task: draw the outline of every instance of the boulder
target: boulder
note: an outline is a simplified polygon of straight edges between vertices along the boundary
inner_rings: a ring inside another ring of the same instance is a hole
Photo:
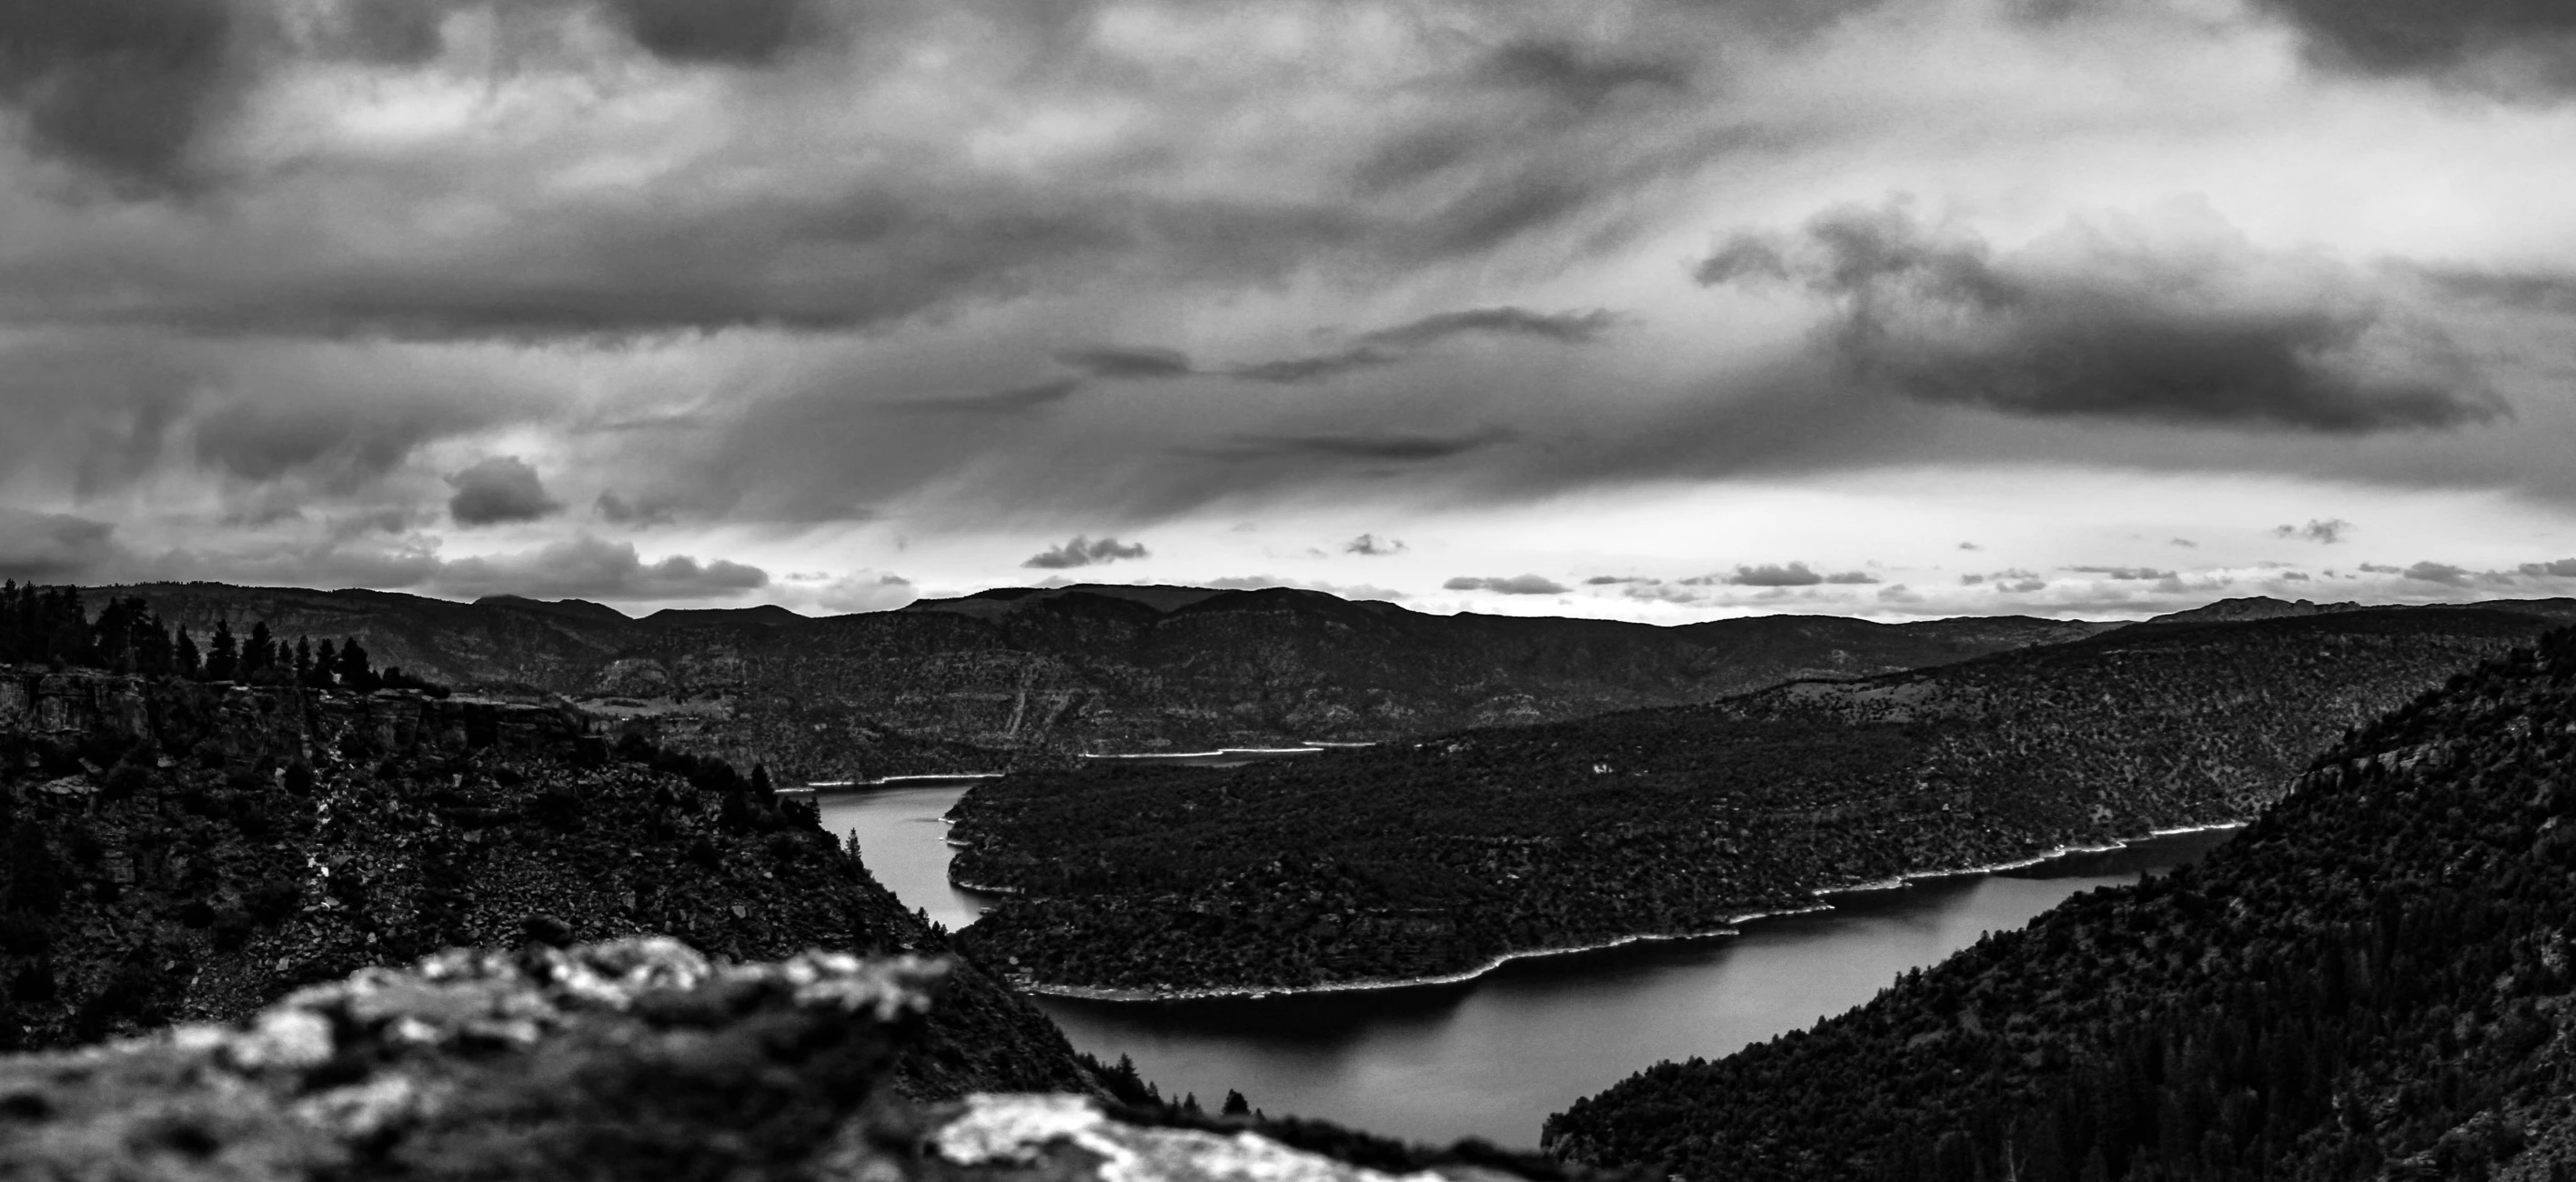
[[[949,1105],[911,1106],[888,1085],[899,1052],[936,1002],[949,969],[943,961],[810,953],[777,963],[729,965],[659,936],[575,947],[446,951],[404,971],[373,969],[294,993],[238,1026],[191,1025],[82,1051],[0,1059],[0,1158],[17,1177],[281,1180],[386,1176],[426,1179],[848,1179],[854,1182],[1091,1182],[1388,1182],[1397,1176],[1277,1142],[1247,1127],[1155,1120],[1073,1095],[977,1095]],[[1400,1176],[1431,1182],[1495,1173],[1463,1162]]]

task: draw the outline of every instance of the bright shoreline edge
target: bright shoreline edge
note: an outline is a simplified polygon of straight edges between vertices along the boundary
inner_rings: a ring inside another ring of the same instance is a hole
[[[1832,904],[1820,901],[1814,905],[1731,917],[1724,928],[1698,932],[1633,934],[1600,943],[1507,952],[1473,969],[1435,976],[1324,983],[1304,986],[1208,987],[1165,991],[1074,986],[1014,980],[1013,987],[1025,993],[1079,1000],[1140,1003],[1371,991],[1464,983],[1491,973],[1512,961],[1606,950],[1637,943],[1685,940],[1741,935],[1740,925],[1761,920],[1832,910]],[[1974,867],[1907,873],[1893,880],[1813,889],[1813,896],[1899,888],[1917,880],[1978,875],[2024,868],[2078,853],[2111,852],[2141,840],[2192,833],[2241,828],[2249,822],[2235,821],[2152,829],[2142,836],[2120,839],[2103,846],[2061,846],[2043,854],[2014,861]],[[969,890],[988,890],[993,888],[965,886]]]

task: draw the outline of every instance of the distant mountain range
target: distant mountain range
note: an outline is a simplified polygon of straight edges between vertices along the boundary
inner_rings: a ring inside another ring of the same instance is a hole
[[[1000,589],[883,612],[810,619],[777,607],[662,611],[637,619],[597,603],[494,596],[469,604],[384,592],[254,588],[193,582],[96,589],[91,596],[135,595],[202,636],[218,619],[265,620],[280,636],[358,637],[377,661],[451,683],[563,696],[596,713],[626,719],[669,742],[775,767],[785,777],[836,779],[905,772],[1063,765],[1076,754],[1365,741],[1475,726],[1556,721],[1620,709],[1699,702],[1797,679],[1849,679],[2089,636],[2119,625],[2022,617],[1981,617],[1888,624],[1832,616],[1780,615],[1667,627],[1584,619],[1433,614],[1302,590],[1095,585]]]

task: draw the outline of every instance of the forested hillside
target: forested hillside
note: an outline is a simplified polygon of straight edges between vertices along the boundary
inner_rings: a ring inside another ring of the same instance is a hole
[[[201,639],[225,621],[265,620],[278,636],[356,637],[378,660],[446,684],[565,696],[621,725],[648,728],[659,741],[743,763],[766,762],[787,779],[851,779],[885,774],[1066,766],[1076,754],[1389,739],[1472,726],[1556,721],[1618,709],[1697,702],[1801,677],[1857,677],[2089,635],[2110,625],[2013,617],[1887,624],[1825,616],[1775,616],[1668,627],[1594,620],[1427,614],[1308,591],[1099,586],[1003,589],[891,611],[811,619],[774,607],[658,612],[637,620],[600,604],[494,596],[470,605],[383,592],[248,588],[199,583],[96,589],[92,607],[132,599]]]
[[[902,906],[800,806],[773,799],[765,774],[630,742],[614,750],[559,712],[418,695],[194,683],[178,678],[0,668],[0,1049],[87,1042],[183,1019],[238,1019],[297,985],[461,945],[506,945],[666,933],[725,956],[778,958],[811,948],[945,952],[948,938]],[[904,1078],[920,1094],[1081,1086],[1075,1055],[1049,1021],[988,975],[962,964],[930,1035],[907,1061]]]
[[[2159,828],[2244,818],[2277,797],[2312,752],[2465,666],[2546,630],[2539,617],[2490,611],[2395,609],[2208,625],[2157,625],[1865,682],[1801,683],[1707,706],[1621,713],[1561,724],[1463,732],[1424,741],[1230,769],[1111,769],[1017,776],[976,787],[957,808],[958,881],[1019,892],[965,932],[972,948],[1047,985],[1150,991],[1311,985],[1465,972],[1508,952],[1587,945],[1639,934],[1716,931],[1743,915],[1811,905],[1814,890],[2012,860]]]
[[[1546,1134],[1556,1153],[1581,1162],[1637,1164],[1690,1179],[2153,1179],[2566,1178],[2576,1167],[2576,873],[2576,629],[2458,675],[2310,761],[2294,792],[2200,864],[2129,888],[2094,891],[1898,983],[1868,1006],[1716,1062],[1661,1063],[1549,1120]]]

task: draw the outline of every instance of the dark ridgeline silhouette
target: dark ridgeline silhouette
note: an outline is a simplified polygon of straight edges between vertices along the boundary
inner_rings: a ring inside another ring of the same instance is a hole
[[[1937,967],[1911,973],[1867,1006],[1722,1060],[1660,1063],[1548,1120],[1550,1146],[1570,1160],[1712,1179],[1968,1179],[2483,1178],[2510,1164],[2517,1177],[2564,1179],[2576,1166],[2576,1096],[2566,1049],[2576,1030],[2569,922],[2576,906],[2576,630],[2564,630],[2451,678],[2393,713],[2354,729],[2304,765],[2294,791],[2247,830],[2194,866],[2129,887],[2088,891],[2017,931],[1996,933]]]
[[[392,687],[445,695],[447,687],[397,668],[375,669],[355,637],[344,639],[336,650],[328,638],[322,641],[317,661],[309,637],[298,636],[291,647],[273,635],[266,620],[253,621],[247,640],[236,637],[229,616],[216,619],[202,651],[188,630],[166,621],[139,595],[109,597],[93,618],[84,610],[80,589],[11,582],[0,583],[0,664],[25,663],[87,668],[151,677],[176,676],[195,681],[338,688],[364,693]]]

